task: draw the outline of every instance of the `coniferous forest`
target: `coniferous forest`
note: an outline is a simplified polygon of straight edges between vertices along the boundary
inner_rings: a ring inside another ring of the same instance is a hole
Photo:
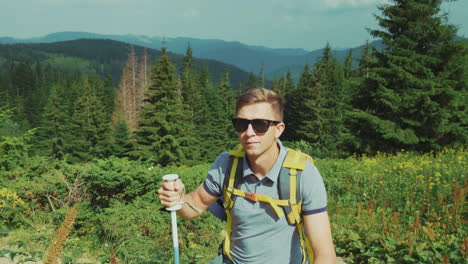
[[[468,191],[467,170],[467,128],[468,40],[456,37],[457,28],[447,22],[440,10],[441,1],[395,0],[394,4],[381,6],[377,19],[381,29],[370,30],[370,35],[383,41],[383,48],[376,48],[367,42],[361,57],[355,57],[351,50],[343,63],[333,55],[331,42],[327,44],[319,61],[313,65],[306,65],[297,81],[289,70],[267,81],[262,66],[256,74],[214,61],[194,58],[189,44],[184,55],[171,54],[166,48],[158,51],[107,40],[84,40],[46,44],[12,44],[0,46],[0,258],[16,263],[28,261],[46,263],[171,263],[172,257],[169,216],[157,201],[156,193],[163,174],[177,173],[183,178],[188,190],[192,190],[202,182],[211,162],[222,152],[234,147],[238,141],[231,124],[236,96],[247,88],[264,87],[276,91],[286,99],[285,121],[287,128],[281,139],[286,146],[302,150],[315,158],[328,190],[329,210],[337,255],[346,263],[464,263],[468,257],[466,195]],[[183,263],[206,263],[216,256],[224,224],[208,213],[193,221],[180,221],[180,244]]]

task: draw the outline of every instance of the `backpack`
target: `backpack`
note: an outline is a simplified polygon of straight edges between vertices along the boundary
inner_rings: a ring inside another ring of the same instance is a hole
[[[303,258],[302,263],[307,263],[307,257],[312,264],[313,256],[313,252],[311,246],[303,228],[301,211],[302,205],[302,200],[300,194],[300,186],[298,178],[300,178],[308,160],[313,164],[313,159],[308,155],[297,150],[288,149],[287,154],[279,174],[278,180],[278,185],[279,199],[275,199],[269,196],[265,195],[247,192],[238,189],[239,183],[242,178],[243,172],[242,163],[239,164],[239,160],[241,161],[245,154],[241,145],[239,145],[229,152],[230,160],[227,169],[228,176],[224,177],[223,190],[223,196],[214,205],[214,207],[210,207],[210,211],[217,217],[226,221],[226,233],[223,248],[223,254],[232,260],[230,253],[230,238],[232,227],[232,217],[230,211],[233,207],[236,199],[239,196],[252,201],[268,203],[272,207],[279,218],[286,216],[289,225],[295,225],[299,235]],[[215,208],[223,200],[222,206],[224,209],[225,214],[220,214]]]

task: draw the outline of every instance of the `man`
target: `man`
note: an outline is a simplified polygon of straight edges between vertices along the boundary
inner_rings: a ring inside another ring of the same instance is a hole
[[[278,200],[278,175],[286,155],[287,151],[282,145],[279,139],[285,128],[283,121],[283,99],[272,91],[262,88],[248,89],[238,99],[236,106],[236,116],[233,120],[233,124],[238,134],[239,140],[245,152],[245,156],[239,163],[243,164],[243,176],[238,187],[245,192],[268,195]],[[222,263],[276,263],[280,264],[291,263],[301,263],[303,258],[298,233],[295,225],[289,225],[285,217],[279,218],[273,213],[271,207],[267,204],[253,201],[238,196],[231,211],[232,217],[232,228],[230,238],[230,258],[224,257]],[[302,217],[307,236],[314,253],[314,263],[336,263],[336,257],[333,244],[328,215],[326,209],[326,193],[322,179],[315,166],[308,161],[301,178]],[[173,183],[164,182],[158,192],[161,203],[167,207],[174,206],[183,200],[184,204],[177,214],[186,219],[192,219],[198,216],[223,195],[224,178],[229,176],[228,170],[230,158],[226,151],[220,155],[212,165],[204,182],[194,192],[184,195],[184,185],[180,179]]]

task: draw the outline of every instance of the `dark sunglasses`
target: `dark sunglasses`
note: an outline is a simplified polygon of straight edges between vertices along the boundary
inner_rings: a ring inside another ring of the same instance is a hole
[[[252,124],[253,130],[257,133],[263,133],[267,132],[271,124],[277,124],[281,123],[280,121],[276,121],[263,119],[255,119],[251,120],[239,118],[233,118],[232,121],[234,127],[237,132],[243,132],[247,130],[249,124]]]

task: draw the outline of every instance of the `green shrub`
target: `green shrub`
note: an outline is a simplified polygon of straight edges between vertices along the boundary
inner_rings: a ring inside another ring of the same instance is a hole
[[[26,214],[27,209],[27,205],[17,194],[17,193],[7,188],[0,188],[0,228],[13,228],[17,227],[22,223],[21,219],[23,219]]]
[[[316,159],[316,165],[321,173],[327,188],[329,202],[328,206],[337,254],[345,259],[346,263],[461,263],[467,259],[466,248],[467,226],[462,222],[466,219],[465,198],[468,192],[466,148],[422,155],[408,152],[391,155],[380,154],[374,157],[352,157],[345,159]],[[191,167],[154,167],[145,163],[119,158],[111,158],[88,163],[70,164],[63,162],[48,162],[34,158],[25,163],[25,167],[14,167],[15,175],[10,171],[5,174],[12,181],[2,181],[3,187],[15,192],[26,204],[28,209],[17,226],[35,228],[26,219],[59,225],[64,213],[61,205],[71,201],[69,190],[75,181],[84,186],[81,204],[71,236],[81,242],[79,246],[65,245],[65,254],[72,262],[87,252],[95,252],[95,258],[102,262],[110,260],[110,248],[114,248],[117,256],[122,263],[170,263],[172,258],[172,245],[170,223],[170,216],[158,202],[156,192],[164,174],[177,173],[184,182],[188,193],[194,190],[203,182],[210,164],[203,164]],[[207,263],[216,256],[218,247],[222,240],[221,234],[224,224],[207,212],[195,220],[187,221],[178,218],[182,263]],[[305,142],[292,146],[314,156]],[[54,195],[55,212],[51,211],[47,195]],[[17,211],[10,211],[10,216]]]
[[[468,227],[462,223],[464,218],[463,203],[468,190],[468,182],[464,175],[467,175],[467,150],[459,150],[445,150],[440,153],[430,153],[422,155],[405,152],[394,155],[379,154],[375,157],[350,158],[342,160],[329,159],[317,160],[316,164],[321,172],[327,188],[329,199],[329,212],[333,228],[335,243],[338,254],[347,258],[347,263],[441,263],[448,259],[450,263],[462,263],[467,256],[463,249]]]

